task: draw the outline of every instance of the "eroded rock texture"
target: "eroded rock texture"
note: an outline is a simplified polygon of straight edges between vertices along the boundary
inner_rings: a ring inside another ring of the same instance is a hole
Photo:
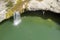
[[[6,19],[7,10],[9,9],[14,5],[15,1],[13,0],[0,0],[0,22],[4,20],[5,19]],[[8,14],[9,14],[9,13],[8,12]]]
[[[28,9],[31,10],[49,10],[55,12],[60,13],[60,0],[31,0],[28,5]]]
[[[30,11],[43,10],[48,10],[58,13],[60,13],[60,0],[0,0],[0,22],[6,19],[9,19],[12,15],[13,17],[13,15],[15,11],[19,11],[20,13],[24,12],[24,9],[26,9]]]

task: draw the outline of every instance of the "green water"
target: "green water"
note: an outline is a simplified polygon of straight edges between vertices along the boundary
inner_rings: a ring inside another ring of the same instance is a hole
[[[60,30],[57,29],[60,27],[58,24],[57,26],[57,23],[50,19],[45,19],[41,17],[35,16],[23,16],[22,19],[22,23],[17,26],[14,26],[13,23],[12,17],[10,20],[4,21],[4,22],[0,24],[0,40],[60,40]]]

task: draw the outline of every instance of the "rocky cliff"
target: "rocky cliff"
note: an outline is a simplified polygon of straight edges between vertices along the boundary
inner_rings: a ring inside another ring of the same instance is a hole
[[[21,13],[24,12],[24,9],[29,10],[29,11],[36,11],[36,10],[50,10],[50,11],[56,12],[56,13],[60,13],[60,0],[6,0],[6,1],[5,0],[0,0],[0,23],[2,20],[4,20],[4,19],[9,19],[11,16],[13,16],[14,12],[19,11]],[[7,2],[6,2],[7,1]]]

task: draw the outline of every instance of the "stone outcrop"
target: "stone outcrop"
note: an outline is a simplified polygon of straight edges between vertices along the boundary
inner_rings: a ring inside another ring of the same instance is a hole
[[[21,13],[24,12],[24,9],[30,10],[29,11],[36,11],[36,10],[49,10],[57,13],[60,13],[60,0],[9,0],[10,2],[4,2],[5,0],[0,0],[0,22],[3,21],[3,20],[8,19],[12,16],[13,16],[14,13],[14,11],[18,11],[21,12]],[[14,3],[12,4],[12,2]],[[7,3],[8,5],[6,5]],[[8,0],[5,1],[8,1]],[[9,10],[7,11],[7,10]],[[12,7],[11,6],[12,6]],[[11,7],[11,8],[10,7]]]
[[[28,8],[31,12],[32,9],[32,11],[35,10],[33,11],[38,10],[48,10],[58,13],[60,13],[60,0],[31,0],[28,4]]]

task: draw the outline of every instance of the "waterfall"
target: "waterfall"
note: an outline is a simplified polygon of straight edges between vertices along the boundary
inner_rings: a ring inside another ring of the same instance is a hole
[[[14,22],[13,24],[16,26],[21,23],[21,17],[19,11],[17,11],[13,14]]]
[[[44,10],[43,13],[43,17],[45,13],[45,12]]]

